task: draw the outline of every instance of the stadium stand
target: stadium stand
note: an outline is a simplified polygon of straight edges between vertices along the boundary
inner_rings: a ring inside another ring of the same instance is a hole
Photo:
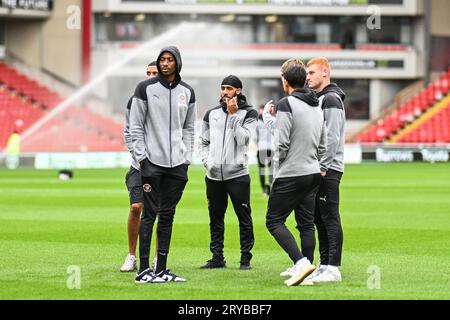
[[[356,46],[356,49],[360,51],[407,51],[411,49],[409,46],[405,45],[398,45],[378,44],[362,44]]]
[[[14,69],[9,67],[2,63],[0,63],[0,80],[6,87],[8,89],[15,92],[19,95],[28,98],[32,103],[37,102],[41,104],[47,108],[52,108],[62,101],[62,98],[55,93],[51,91],[46,88],[41,86],[35,81],[30,79],[24,75],[20,74]]]
[[[450,95],[446,95],[448,96],[438,103],[429,110],[420,118],[416,121],[402,130],[397,134],[391,138],[389,142],[394,143],[450,143]]]
[[[418,142],[429,143],[450,142],[448,121],[448,117],[450,110],[450,106],[447,102],[449,98],[450,80],[450,69],[443,73],[427,87],[421,90],[416,96],[385,115],[383,118],[377,120],[357,135],[356,141],[362,143],[381,143],[385,142],[400,143],[414,143]]]
[[[53,118],[41,129],[23,143],[23,148],[25,152],[105,152],[124,151],[121,128],[111,120],[104,118],[100,116],[96,116],[85,108],[81,107],[71,107],[63,115],[59,115]]]
[[[122,134],[124,125],[117,123],[113,120],[95,113],[84,107],[70,106],[67,110],[48,121],[39,131],[22,143],[22,152],[81,152],[88,151],[92,152],[113,151],[124,151]],[[1,62],[0,64],[0,148],[4,148],[9,136],[14,129],[24,132],[56,106],[64,100],[56,93],[32,80]]]
[[[306,50],[319,51],[340,51],[345,49],[341,44],[335,43],[328,44],[308,43],[257,43],[253,44],[225,44],[221,45],[221,50],[301,50],[308,51]],[[357,51],[381,51],[385,52],[398,51],[405,51],[412,50],[411,46],[406,45],[378,44],[360,44],[355,46]],[[217,45],[207,44],[193,44],[191,45],[185,44],[181,47],[184,49],[216,49]],[[123,42],[118,46],[123,49],[128,49],[137,47],[137,43],[133,42]]]

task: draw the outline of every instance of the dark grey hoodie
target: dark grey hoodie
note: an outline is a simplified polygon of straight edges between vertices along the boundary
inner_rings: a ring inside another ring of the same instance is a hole
[[[319,105],[319,101],[313,91],[308,88],[295,89],[292,94],[280,100],[277,105],[277,115],[273,130],[275,141],[275,153],[274,160],[275,178],[282,178],[303,176],[313,174],[320,173],[319,161],[325,152],[326,144],[326,131],[324,120],[323,112]]]
[[[181,80],[180,74],[182,63],[180,53],[176,47],[164,47],[158,57],[157,62],[164,52],[169,52],[176,58],[177,72],[176,78],[173,82],[169,83],[162,74],[158,63],[159,76],[141,82],[136,89],[131,106],[130,115],[130,130],[133,146],[132,150],[135,159],[139,163],[147,157],[151,163],[162,167],[171,168],[183,164],[191,162],[194,145],[196,112],[196,102],[194,90],[187,84]]]
[[[324,112],[324,116],[327,130],[327,150],[320,162],[321,170],[326,172],[330,169],[340,172],[344,172],[344,157],[345,135],[345,114],[344,101],[346,97],[345,93],[334,83],[332,83],[323,89],[318,95],[318,97],[321,102],[321,106]]]

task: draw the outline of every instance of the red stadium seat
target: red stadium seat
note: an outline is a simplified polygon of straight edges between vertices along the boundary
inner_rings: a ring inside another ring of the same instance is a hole
[[[450,70],[443,73],[438,79],[422,90],[413,98],[405,103],[401,104],[399,107],[388,114],[382,119],[373,124],[358,135],[356,139],[358,142],[365,143],[382,142],[388,139],[401,130],[404,126],[413,122],[438,102],[442,100],[445,96],[449,94]],[[448,106],[431,120],[430,124],[420,126],[421,131],[415,130],[402,138],[400,142],[421,142],[432,143],[444,141],[449,143],[449,133],[450,107]],[[377,46],[371,45],[360,45],[357,50],[363,50],[377,48]],[[398,50],[394,46],[392,50]]]
[[[80,108],[72,106],[63,113],[50,120],[37,132],[27,140],[23,141],[21,149],[25,152],[69,152],[92,151],[125,151],[124,145],[122,141],[123,125],[105,117],[92,112],[87,108]],[[44,109],[52,109],[64,99],[54,92],[21,74],[4,64],[0,62],[0,82],[6,86],[0,89],[0,148],[4,149],[9,136],[15,128],[22,132],[30,127],[45,115]]]

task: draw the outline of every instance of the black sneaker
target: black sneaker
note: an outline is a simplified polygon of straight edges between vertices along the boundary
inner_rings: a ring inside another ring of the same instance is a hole
[[[250,263],[251,262],[241,262],[240,265],[240,269],[243,270],[248,270],[252,269],[252,267]]]
[[[164,283],[167,281],[163,279],[154,274],[150,269],[151,268],[148,268],[143,271],[137,274],[135,279],[135,283],[143,284],[148,283]]]
[[[156,275],[157,277],[162,279],[166,282],[186,282],[187,280],[176,275],[169,270],[164,270],[162,271]]]
[[[208,260],[206,264],[200,267],[202,269],[209,269],[222,268],[226,268],[226,261],[224,260],[218,260],[210,259],[212,260]]]

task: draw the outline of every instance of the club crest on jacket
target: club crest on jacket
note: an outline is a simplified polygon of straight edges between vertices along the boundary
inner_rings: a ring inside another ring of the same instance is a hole
[[[147,193],[151,192],[152,188],[150,184],[144,184],[143,187],[143,191]]]

